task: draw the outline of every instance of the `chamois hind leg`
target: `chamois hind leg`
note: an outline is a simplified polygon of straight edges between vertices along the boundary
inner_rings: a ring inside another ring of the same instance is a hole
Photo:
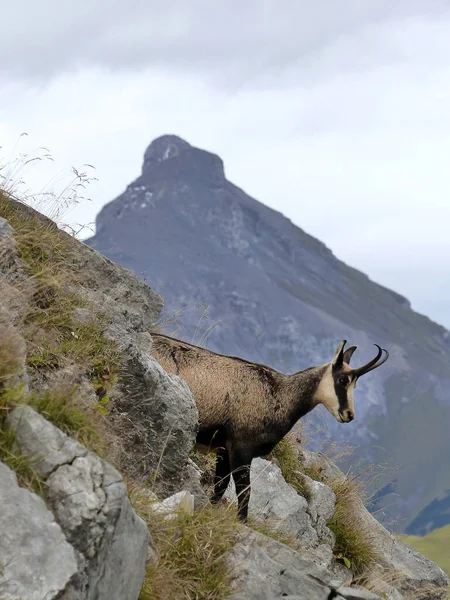
[[[247,519],[248,513],[248,506],[250,498],[251,489],[250,488],[250,472],[251,458],[244,453],[234,450],[231,453],[230,460],[233,478],[234,479],[238,501],[238,514],[240,519],[244,521]]]
[[[228,450],[224,448],[217,451],[214,489],[210,502],[215,503],[219,502],[227,488],[230,480],[230,464]]]

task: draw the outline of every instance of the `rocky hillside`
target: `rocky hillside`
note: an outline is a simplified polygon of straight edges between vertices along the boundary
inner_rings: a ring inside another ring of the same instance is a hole
[[[289,372],[329,361],[338,341],[344,338],[359,346],[358,357],[362,362],[372,356],[374,341],[389,349],[391,357],[385,367],[360,380],[356,394],[356,421],[343,427],[324,411],[313,412],[310,421],[318,434],[313,436],[313,450],[323,446],[326,439],[343,440],[359,446],[359,455],[377,464],[390,464],[397,469],[386,474],[384,492],[375,508],[385,507],[387,522],[395,521],[397,530],[415,531],[414,523],[422,524],[429,505],[450,490],[450,467],[447,458],[450,452],[450,332],[414,311],[404,297],[371,281],[366,275],[340,262],[324,244],[304,232],[279,213],[259,203],[226,179],[221,158],[192,146],[176,136],[164,136],[155,140],[146,151],[141,175],[98,214],[96,235],[86,243],[141,277],[165,297],[164,331],[226,354],[235,354]]]
[[[302,449],[292,437],[283,440],[269,459],[253,461],[250,519],[245,527],[237,520],[232,487],[227,491],[228,501],[214,508],[209,504],[207,484],[211,460],[192,453],[198,423],[195,401],[185,382],[166,373],[151,356],[151,332],[162,308],[161,298],[136,277],[57,229],[54,224],[26,207],[0,194],[0,504],[0,599],[45,600],[147,600],[151,599],[268,600],[287,597],[298,600],[444,599],[447,593],[448,579],[436,565],[392,536],[364,507],[359,487],[325,456]]]

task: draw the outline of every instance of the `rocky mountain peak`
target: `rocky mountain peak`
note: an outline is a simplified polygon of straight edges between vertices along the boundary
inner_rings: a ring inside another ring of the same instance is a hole
[[[171,159],[179,156],[183,152],[193,147],[189,143],[177,136],[167,134],[169,135],[163,135],[153,140],[146,150],[144,154],[143,173],[151,169],[155,166],[163,161]]]
[[[143,176],[147,175],[158,166],[167,161],[173,161],[181,158],[183,165],[189,165],[190,170],[201,172],[203,176],[209,176],[217,180],[225,180],[223,160],[217,155],[195,147],[176,135],[167,134],[159,137],[153,140],[144,153],[144,161],[142,171]]]

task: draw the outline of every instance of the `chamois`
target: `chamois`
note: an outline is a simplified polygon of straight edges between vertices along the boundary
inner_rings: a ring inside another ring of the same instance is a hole
[[[237,357],[222,355],[158,333],[152,333],[153,343],[152,354],[166,371],[180,376],[187,383],[195,398],[199,413],[199,428],[195,446],[201,450],[210,449],[217,453],[214,489],[211,502],[219,502],[228,486],[232,472],[238,498],[238,512],[242,521],[247,518],[250,495],[250,466],[253,458],[268,455],[299,419],[312,410],[316,405],[321,404],[341,423],[349,423],[355,416],[353,392],[359,377],[378,367],[387,360],[389,353],[376,344],[378,351],[377,356],[363,366],[353,369],[348,365],[357,346],[351,346],[344,351],[346,340],[340,343],[331,362],[289,375],[283,374],[267,366],[250,362]]]

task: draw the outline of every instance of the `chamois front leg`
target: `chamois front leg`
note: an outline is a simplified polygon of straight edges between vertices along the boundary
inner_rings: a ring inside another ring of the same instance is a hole
[[[222,448],[217,451],[214,489],[210,502],[215,503],[219,502],[227,488],[230,480],[230,476],[231,472],[229,456],[227,449]]]
[[[235,484],[238,501],[238,514],[240,519],[244,521],[247,519],[248,513],[248,506],[250,498],[251,489],[250,488],[250,471],[251,459],[250,455],[244,452],[233,449],[231,452],[230,460],[232,473]]]

